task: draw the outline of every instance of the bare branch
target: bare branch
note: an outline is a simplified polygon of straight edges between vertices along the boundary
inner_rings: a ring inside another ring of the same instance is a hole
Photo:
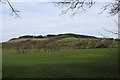
[[[110,30],[106,29],[103,27],[102,27],[104,30],[108,32],[116,35],[120,35],[120,31],[119,30],[115,31],[116,30]],[[117,26],[115,27],[120,28],[119,23],[115,20],[114,20],[117,25]]]
[[[62,14],[66,14],[68,11],[72,11],[72,13],[73,17],[76,13],[80,12],[87,11],[87,9],[92,7],[92,6],[96,3],[92,1],[94,0],[70,0],[68,1],[65,0],[57,2],[52,2],[57,6],[59,6],[63,8],[63,7],[68,9],[63,10],[62,13]]]
[[[110,33],[120,35],[118,31],[112,30],[108,30],[103,27],[104,30]]]
[[[120,24],[115,20],[114,20],[117,25],[118,28],[120,28]]]
[[[109,37],[104,35],[105,34],[99,33],[102,37],[103,36],[103,38],[109,38]]]
[[[17,17],[20,17],[18,13],[21,12],[19,11],[13,7],[9,1],[7,0],[6,0],[12,11]]]
[[[112,16],[116,15],[116,13],[117,15],[120,10],[120,1],[116,1],[112,3],[110,3],[110,2],[103,7],[101,9],[103,10],[99,13],[101,14],[105,11],[106,11]]]
[[[63,8],[63,7],[66,8],[66,7],[68,8],[64,10],[63,9],[62,14],[65,14],[69,11],[71,11],[73,16],[80,11],[80,12],[87,11],[87,9],[92,7],[95,3],[93,0],[64,0],[56,2],[55,3],[54,1],[55,5],[59,6]],[[116,1],[106,3],[105,6],[104,5],[101,9],[103,10],[98,14],[102,14],[105,10],[106,11],[112,16],[116,15],[120,10],[120,1],[118,0],[114,0]]]

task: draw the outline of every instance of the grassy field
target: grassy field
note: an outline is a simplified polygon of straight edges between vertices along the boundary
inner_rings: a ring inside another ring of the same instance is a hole
[[[47,38],[26,38],[13,40],[6,42],[4,42],[2,46],[3,48],[3,66],[3,78],[102,78],[100,77],[109,78],[113,78],[118,77],[117,72],[118,74],[118,41],[110,40],[106,39],[90,38],[82,38],[58,36],[57,37]]]
[[[18,54],[14,48],[12,49],[4,49],[3,47],[3,55],[2,53],[3,59],[3,78],[91,78],[110,77],[118,77],[117,72],[118,66],[117,62],[118,48],[107,48],[89,49],[61,49],[60,51],[50,52],[45,52],[41,50],[40,51],[37,49],[31,49],[30,53],[20,54]]]

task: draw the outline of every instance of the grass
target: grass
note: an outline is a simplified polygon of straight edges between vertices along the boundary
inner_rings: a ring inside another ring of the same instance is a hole
[[[40,50],[32,49],[30,53],[22,54],[18,54],[15,49],[3,49],[3,78],[91,78],[110,77],[118,77],[117,72],[117,55],[118,51],[117,48],[107,49],[109,48],[102,48],[100,49],[63,49],[59,51],[53,52],[46,52],[46,53],[41,50],[40,52]]]
[[[118,53],[118,42],[116,41],[107,42],[109,48],[91,48],[92,44],[90,43],[95,43],[94,45],[99,45],[99,42],[104,43],[102,44],[106,44],[106,42],[98,40],[99,41],[97,42],[94,42],[98,39],[83,38],[67,37],[68,38],[59,39],[58,41],[58,39],[51,41],[51,40],[47,38],[39,39],[19,39],[6,42],[11,44],[3,44],[4,48],[3,46],[3,78],[102,78],[100,77],[109,78],[107,77],[112,78],[118,77],[117,73],[118,73],[118,61],[117,57]],[[20,49],[20,51],[30,50],[30,53],[29,51],[23,54],[24,53],[18,53]],[[85,42],[83,41],[87,41],[88,43],[85,48],[87,49],[80,48],[85,46]],[[81,42],[83,44],[79,45],[77,45]],[[28,41],[26,40],[32,40],[30,41],[26,42]],[[17,48],[18,46],[19,48],[19,49]],[[20,41],[20,45],[19,43]]]
[[[64,38],[56,41],[58,43],[77,43],[82,40],[98,40],[96,39],[84,38],[80,38],[70,37],[66,37],[68,38]]]

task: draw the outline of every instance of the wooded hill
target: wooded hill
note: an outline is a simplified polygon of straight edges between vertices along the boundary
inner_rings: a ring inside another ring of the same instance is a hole
[[[45,36],[40,35],[36,36],[32,35],[27,35],[21,36],[17,38],[13,38],[9,40],[12,40],[20,39],[33,38],[53,38],[51,37],[62,38],[70,37],[81,38],[98,38],[94,36],[82,35],[76,34],[68,33],[66,34],[60,34],[56,35],[52,34],[49,34]]]

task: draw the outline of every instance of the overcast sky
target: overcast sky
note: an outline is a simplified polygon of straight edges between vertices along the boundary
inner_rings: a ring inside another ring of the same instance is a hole
[[[13,2],[15,3],[11,3],[15,8],[21,11],[19,14],[22,18],[15,18],[15,14],[14,16],[11,16],[11,11],[8,5],[2,5],[2,41],[6,41],[12,38],[18,37],[24,35],[45,35],[50,34],[69,33],[75,33],[85,35],[89,35],[93,36],[102,37],[101,33],[102,34],[109,37],[117,38],[117,35],[114,35],[105,31],[102,27],[103,27],[109,30],[117,30],[116,23],[113,21],[116,20],[117,22],[117,15],[115,16],[111,16],[105,12],[102,14],[98,14],[101,10],[101,9],[104,4],[105,3],[100,2],[95,5],[90,9],[86,12],[76,14],[74,17],[71,17],[69,12],[68,14],[59,16],[62,10],[64,10],[64,8],[55,7],[53,3],[43,2]],[[106,17],[109,16],[111,17]]]

